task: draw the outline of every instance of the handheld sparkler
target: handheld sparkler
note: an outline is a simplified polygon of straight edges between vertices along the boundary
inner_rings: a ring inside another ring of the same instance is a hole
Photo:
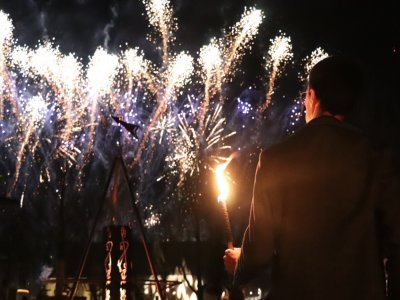
[[[218,201],[220,204],[222,209],[224,220],[224,227],[227,240],[227,247],[233,250],[233,237],[226,202],[229,192],[229,186],[224,172],[229,163],[233,158],[234,154],[229,157],[225,163],[218,165],[215,171],[218,189],[219,190]]]

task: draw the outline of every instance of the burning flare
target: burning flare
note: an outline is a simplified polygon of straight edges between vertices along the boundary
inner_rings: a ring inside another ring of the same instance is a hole
[[[231,161],[231,160],[237,156],[237,153],[235,152],[228,157],[224,163],[220,164],[217,166],[215,171],[218,189],[219,190],[218,201],[219,202],[226,201],[227,198],[229,194],[229,186],[227,178],[225,175],[225,170]]]
[[[226,177],[224,173],[227,166],[227,162],[224,163],[219,165],[218,165],[216,169],[216,174],[217,184],[219,192],[218,199],[219,202],[224,201],[226,201],[227,198],[229,193],[229,186]]]

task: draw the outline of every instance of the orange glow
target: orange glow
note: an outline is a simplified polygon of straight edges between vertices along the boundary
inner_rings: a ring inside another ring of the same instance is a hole
[[[227,198],[229,193],[229,186],[224,172],[229,162],[229,161],[226,162],[217,166],[215,173],[216,173],[217,184],[219,193],[218,197],[218,201],[226,201]]]
[[[218,198],[218,202],[226,201],[227,198],[229,194],[229,185],[227,177],[225,174],[225,170],[227,166],[228,166],[232,159],[238,156],[238,152],[234,152],[228,157],[224,163],[218,165],[215,170],[216,177],[218,190],[219,192]]]

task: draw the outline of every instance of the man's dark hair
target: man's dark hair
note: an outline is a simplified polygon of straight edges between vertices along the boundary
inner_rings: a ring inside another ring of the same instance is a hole
[[[363,73],[360,66],[355,62],[347,58],[339,56],[331,56],[320,61],[311,70],[308,83],[310,88],[314,89],[317,97],[320,101],[322,108],[335,115],[346,115],[351,112],[358,101],[362,93],[364,82],[363,77]]]

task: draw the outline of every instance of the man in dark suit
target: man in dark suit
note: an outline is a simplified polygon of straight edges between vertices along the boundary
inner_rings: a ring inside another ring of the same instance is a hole
[[[235,286],[240,286],[267,268],[271,268],[271,290],[267,299],[280,300],[308,299],[338,300],[386,299],[387,292],[390,299],[400,299],[400,224],[399,187],[387,166],[373,151],[365,137],[357,130],[343,121],[345,115],[351,111],[362,90],[362,75],[360,69],[350,61],[339,57],[329,57],[316,64],[311,71],[305,100],[307,125],[287,140],[261,153],[256,173],[249,224],[244,235],[242,247],[226,250],[224,258],[226,270],[234,272]],[[385,283],[384,257],[387,257],[388,289]]]

